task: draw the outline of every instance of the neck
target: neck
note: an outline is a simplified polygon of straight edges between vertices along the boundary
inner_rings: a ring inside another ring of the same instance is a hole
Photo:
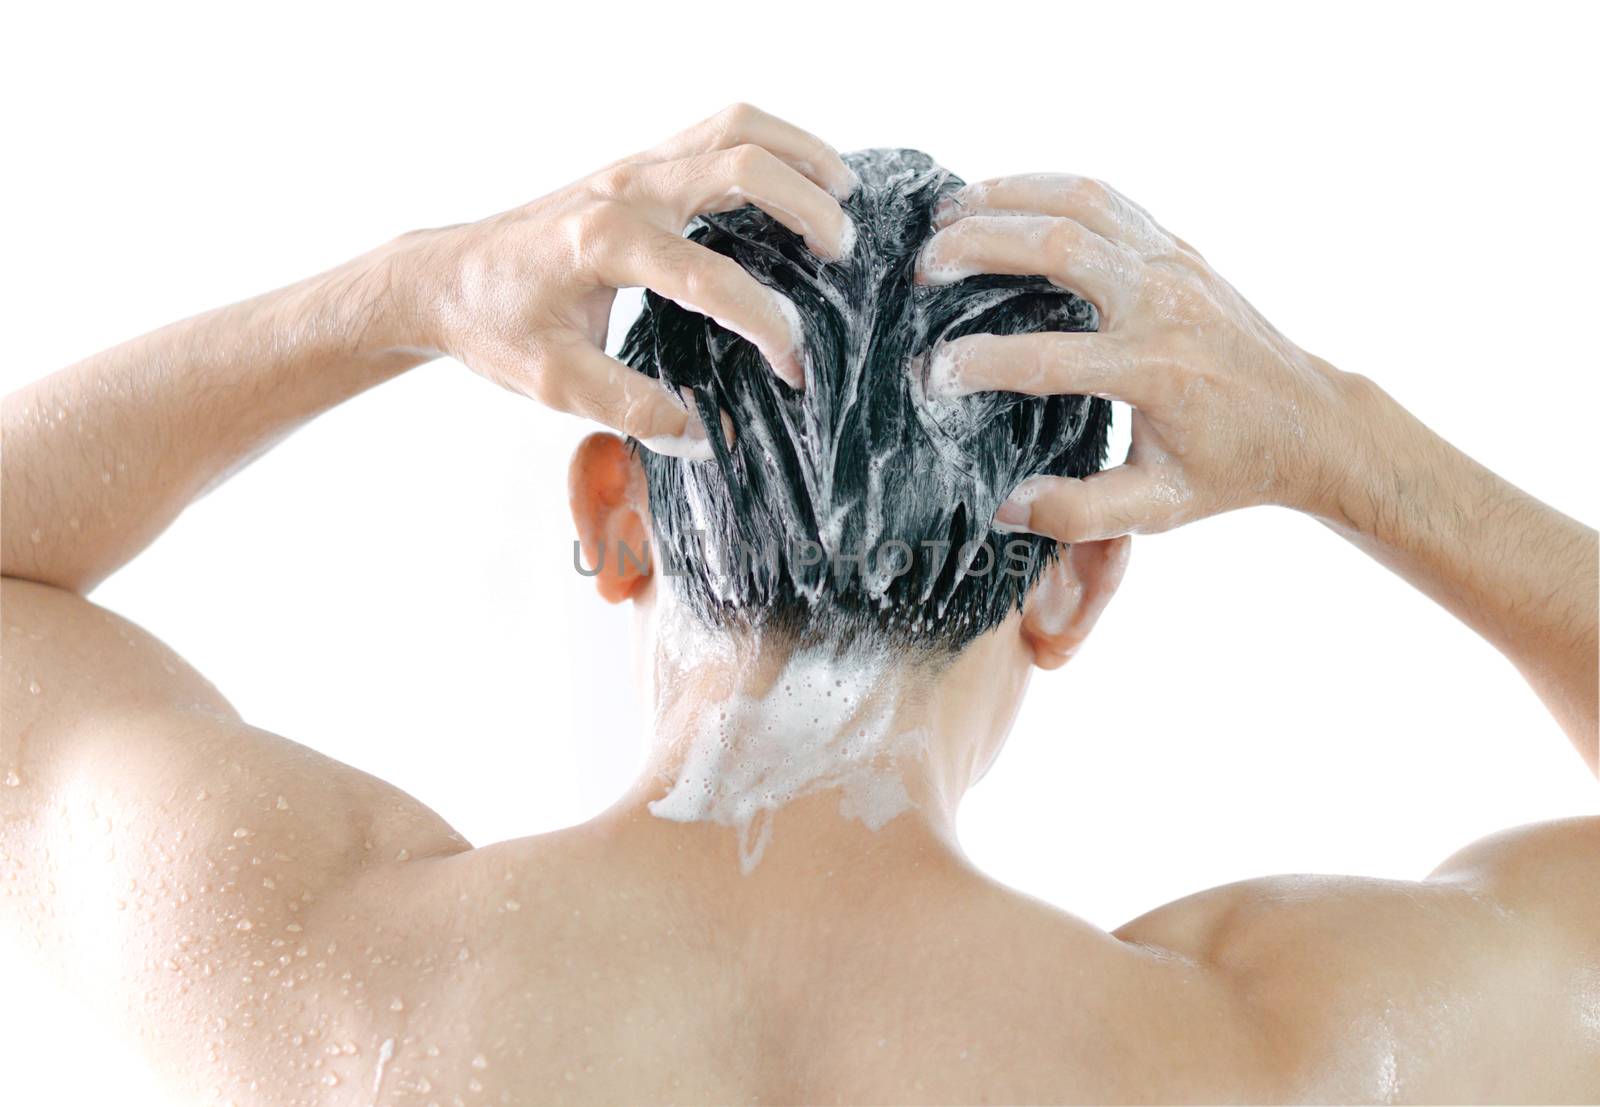
[[[733,846],[743,874],[761,867],[855,867],[896,855],[957,855],[953,825],[960,797],[986,766],[1007,726],[1027,668],[1015,680],[972,680],[975,661],[965,656],[940,669],[906,660],[879,646],[796,648],[772,635],[730,636],[701,627],[682,612],[668,609],[652,618],[650,666],[655,706],[655,742],[638,785],[619,807],[636,821],[699,825],[717,832],[693,838],[719,850]]]

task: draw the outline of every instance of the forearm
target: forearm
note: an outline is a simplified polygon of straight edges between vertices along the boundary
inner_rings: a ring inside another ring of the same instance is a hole
[[[0,573],[85,592],[133,557],[166,528],[185,506],[308,419],[426,359],[426,353],[407,348],[393,277],[395,248],[386,247],[328,273],[167,327],[89,358],[6,397],[3,406],[3,464],[0,468]]]
[[[1358,438],[1341,479],[1328,482],[1331,495],[1318,513],[1337,530],[1440,603],[1508,656],[1540,695],[1592,769],[1597,769],[1597,573],[1597,533],[1496,476],[1437,436],[1369,381],[1352,381]]]

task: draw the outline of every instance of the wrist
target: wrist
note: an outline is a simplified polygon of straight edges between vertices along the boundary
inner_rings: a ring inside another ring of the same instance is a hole
[[[439,323],[446,290],[438,282],[440,243],[448,228],[419,230],[405,233],[385,244],[364,259],[371,273],[375,295],[382,301],[381,312],[386,321],[385,332],[392,348],[416,353],[425,359],[450,354]]]
[[[1373,526],[1381,497],[1379,474],[1394,469],[1399,453],[1407,447],[1406,413],[1378,384],[1363,375],[1344,372],[1317,360],[1323,401],[1322,414],[1313,433],[1318,446],[1291,506],[1341,530],[1367,531]]]

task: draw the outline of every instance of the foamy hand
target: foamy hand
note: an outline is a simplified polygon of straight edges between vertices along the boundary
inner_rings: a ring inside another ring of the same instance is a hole
[[[848,252],[854,229],[837,200],[852,190],[855,177],[832,148],[810,134],[746,105],[736,105],[653,149],[623,160],[546,197],[483,221],[406,236],[396,247],[396,286],[414,330],[412,346],[454,356],[485,377],[560,410],[596,420],[661,452],[699,459],[712,457],[705,429],[695,411],[665,387],[604,353],[610,309],[618,287],[645,287],[751,341],[781,378],[797,389],[805,386],[794,306],[731,260],[682,237],[694,216],[755,205],[798,234],[819,255],[835,259]]]
[[[1099,332],[967,336],[944,344],[932,353],[929,388],[949,396],[987,390],[1099,396],[1132,404],[1132,443],[1126,463],[1080,479],[1039,476],[1023,482],[995,515],[996,527],[1077,542],[1166,529],[1236,508],[1272,502],[1322,514],[1325,474],[1338,465],[1355,420],[1344,414],[1351,379],[1284,338],[1189,245],[1160,226],[1144,209],[1097,181],[1069,175],[1034,174],[968,185],[945,201],[935,216],[936,231],[919,258],[918,281],[946,284],[980,273],[1041,275],[1093,302],[1100,316]]]

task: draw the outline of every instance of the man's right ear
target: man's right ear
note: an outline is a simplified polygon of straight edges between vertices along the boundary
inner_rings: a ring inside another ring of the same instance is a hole
[[[635,596],[649,581],[652,572],[647,521],[648,503],[645,474],[638,460],[619,436],[605,432],[590,434],[578,445],[569,467],[569,500],[582,551],[584,573],[592,573],[599,593],[607,602],[618,603]]]

